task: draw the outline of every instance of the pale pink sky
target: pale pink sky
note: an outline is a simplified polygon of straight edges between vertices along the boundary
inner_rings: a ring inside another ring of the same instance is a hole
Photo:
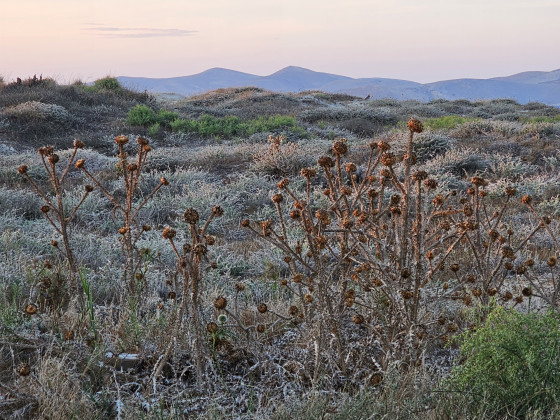
[[[74,0],[21,0],[0,2],[0,75],[9,80],[41,73],[63,82],[90,81],[107,75],[118,76],[170,77],[194,74],[213,67],[222,67],[264,76],[290,65],[354,77],[390,77],[425,82],[464,77],[482,78],[506,75],[529,70],[549,71],[560,68],[560,0],[200,0],[95,0],[90,2]]]

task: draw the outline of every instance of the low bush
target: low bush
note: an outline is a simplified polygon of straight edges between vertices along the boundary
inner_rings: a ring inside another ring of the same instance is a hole
[[[523,313],[516,310],[496,307],[490,314],[485,322],[473,331],[465,332],[461,338],[461,354],[464,360],[453,368],[452,374],[447,383],[449,390],[459,392],[463,395],[470,411],[474,415],[480,415],[483,410],[486,415],[511,418],[526,418],[531,413],[539,413],[545,417],[560,404],[560,316],[556,311],[543,314],[533,313]]]

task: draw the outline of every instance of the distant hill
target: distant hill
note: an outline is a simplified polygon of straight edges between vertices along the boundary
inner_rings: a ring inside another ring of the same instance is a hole
[[[411,99],[426,101],[437,99],[452,99],[485,100],[503,98],[513,99],[520,103],[539,102],[560,107],[560,69],[548,72],[537,71],[525,72],[509,76],[486,79],[457,79],[424,84],[404,80],[381,78],[352,78],[344,76],[314,71],[300,67],[290,66],[267,76],[261,76],[220,68],[214,68],[194,75],[170,78],[117,77],[123,86],[141,91],[146,90],[151,92],[172,93],[188,96],[222,88],[253,86],[268,90],[282,92],[300,92],[310,90],[317,90],[332,93],[343,93],[351,95],[365,97],[369,95],[372,99],[391,98],[402,100]]]

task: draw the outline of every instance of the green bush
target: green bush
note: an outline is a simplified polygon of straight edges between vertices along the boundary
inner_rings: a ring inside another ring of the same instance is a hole
[[[424,126],[431,129],[436,130],[447,130],[455,128],[459,125],[469,121],[473,121],[473,118],[465,118],[460,116],[454,115],[449,115],[436,118],[432,118],[428,119],[424,122]]]
[[[103,90],[111,91],[116,92],[120,92],[122,89],[122,87],[116,78],[108,77],[100,79],[99,79],[94,82],[93,87],[96,92]]]
[[[491,312],[486,321],[473,332],[464,333],[462,337],[461,354],[464,361],[453,368],[448,384],[451,390],[461,392],[466,399],[469,411],[476,415],[483,413],[499,416],[507,415],[514,418],[523,418],[532,413],[546,415],[556,408],[560,402],[560,314],[551,311],[545,314],[529,313],[521,313],[515,310],[498,307]]]
[[[170,123],[178,118],[178,113],[170,111],[163,109],[162,109],[158,112],[157,117],[157,121],[161,124],[168,125],[168,127]]]
[[[155,111],[149,107],[145,105],[137,105],[129,110],[127,117],[127,124],[131,126],[148,126],[158,122]]]

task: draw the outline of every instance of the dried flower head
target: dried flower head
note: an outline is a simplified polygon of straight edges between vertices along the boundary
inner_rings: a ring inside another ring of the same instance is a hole
[[[385,152],[381,157],[381,163],[385,166],[390,167],[394,165],[397,161],[396,157],[395,157],[394,153],[390,152]]]
[[[342,156],[346,154],[348,150],[345,139],[341,139],[339,140],[335,140],[333,144],[332,150],[335,155]]]
[[[63,336],[64,340],[66,341],[70,341],[74,339],[75,335],[74,331],[72,330],[66,330]]]
[[[263,314],[267,312],[268,310],[267,305],[264,303],[262,303],[258,305],[257,309],[259,313]]]
[[[245,290],[245,285],[242,283],[236,283],[235,286],[236,292],[241,292]]]
[[[428,175],[426,171],[420,170],[422,171],[418,171],[413,174],[412,175],[412,179],[415,181],[420,182],[427,179],[428,177]]]
[[[356,314],[352,316],[352,322],[358,325],[362,324],[365,322],[365,318],[360,314]]]
[[[548,258],[547,264],[549,267],[553,267],[557,264],[557,260],[556,256],[552,256]]]
[[[530,205],[532,202],[532,197],[530,195],[526,195],[522,197],[522,203],[525,204]]]
[[[26,174],[28,171],[28,166],[26,165],[22,165],[18,167],[18,173],[24,175],[22,174]]]
[[[300,173],[301,173],[302,176],[308,179],[316,176],[316,173],[315,169],[311,168],[303,168]]]
[[[127,170],[130,172],[133,172],[137,170],[138,168],[137,164],[133,163],[132,163],[127,166]]]
[[[80,160],[76,161],[75,166],[77,169],[83,169],[85,166],[85,159],[79,159]]]
[[[141,136],[140,135],[137,139],[137,143],[142,146],[145,146],[149,144],[149,140]]]
[[[125,145],[127,142],[128,144],[129,139],[128,137],[123,135],[118,135],[120,136],[115,137],[115,143],[120,146]]]
[[[174,291],[170,291],[168,294],[168,298],[172,300],[176,299],[176,293]]]
[[[33,303],[29,303],[26,307],[25,312],[29,315],[33,315],[37,313],[38,309],[37,305]]]
[[[357,167],[354,163],[350,162],[347,162],[345,166],[345,171],[349,173],[353,173],[357,171]]]
[[[277,187],[280,189],[285,189],[289,184],[289,179],[285,178],[278,182]]]
[[[304,297],[304,301],[309,304],[313,302],[313,298],[311,294],[306,294]]]
[[[163,238],[168,239],[173,239],[176,235],[176,231],[170,227],[165,227],[162,233]]]
[[[161,177],[160,182],[162,185],[167,186],[169,185],[169,181],[164,177]]]
[[[223,310],[226,308],[227,304],[227,300],[225,297],[221,296],[220,296],[215,300],[214,304],[214,307],[219,310]]]
[[[256,328],[257,332],[260,333],[264,333],[266,330],[266,326],[262,324],[258,324]]]
[[[421,133],[423,130],[423,125],[419,120],[412,118],[411,117],[407,124],[409,130],[414,133]]]
[[[18,375],[23,376],[25,376],[24,377],[29,375],[31,371],[29,364],[25,362],[24,362],[19,365],[18,366],[16,370],[17,370]]]
[[[45,205],[41,206],[41,212],[44,213],[48,213],[50,211],[50,207],[48,205]]]
[[[218,329],[219,328],[217,324],[214,322],[209,322],[206,326],[206,328],[207,332],[211,334],[215,333]]]
[[[322,156],[317,160],[318,165],[326,169],[334,167],[335,164],[332,158],[328,156]]]
[[[187,208],[183,214],[183,220],[187,223],[191,225],[195,225],[199,220],[199,214],[196,209],[192,208]]]
[[[243,219],[241,222],[241,226],[246,228],[250,226],[250,221],[247,219]]]
[[[224,212],[224,211],[221,206],[218,205],[214,205],[211,210],[213,215],[214,214],[216,217],[220,217],[223,216]]]
[[[272,201],[277,204],[278,204],[282,202],[284,198],[282,194],[275,194],[274,196],[273,194]]]
[[[507,196],[514,196],[517,192],[516,188],[514,187],[506,187],[505,192]]]
[[[81,149],[85,147],[85,144],[81,141],[79,139],[75,139],[73,143],[74,148],[79,149]]]

